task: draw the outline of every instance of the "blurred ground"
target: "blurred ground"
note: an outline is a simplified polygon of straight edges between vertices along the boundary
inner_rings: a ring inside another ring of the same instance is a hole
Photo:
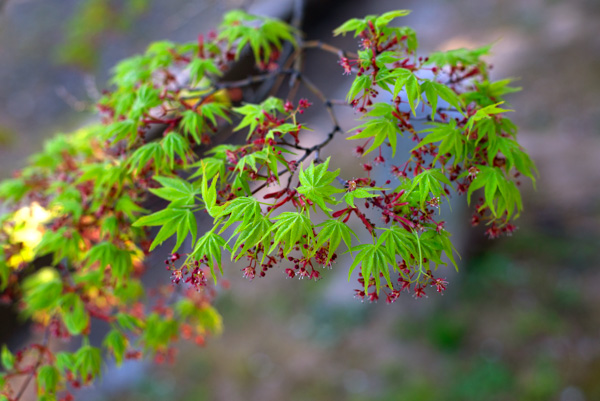
[[[490,242],[468,226],[466,218],[454,225],[457,236],[463,237],[461,274],[447,273],[452,283],[443,297],[436,295],[418,301],[406,296],[393,305],[361,303],[351,297],[354,284],[345,283],[346,262],[341,261],[318,283],[290,281],[272,271],[265,279],[245,283],[235,266],[229,267],[230,290],[224,291],[217,305],[224,317],[225,331],[222,337],[210,340],[204,349],[183,346],[177,364],[156,369],[135,363],[106,373],[104,383],[86,394],[97,399],[148,400],[356,400],[459,401],[526,400],[592,401],[600,399],[600,255],[598,251],[600,206],[600,170],[596,166],[600,144],[600,3],[594,0],[488,0],[422,1],[372,0],[367,2],[345,1],[319,11],[326,14],[322,23],[309,25],[309,36],[352,47],[353,39],[329,39],[330,31],[348,18],[406,7],[414,11],[404,22],[417,30],[422,52],[495,42],[493,60],[495,78],[516,77],[523,91],[510,97],[516,123],[521,127],[520,138],[541,169],[536,191],[525,183],[525,212],[519,221],[520,230],[512,237]],[[41,147],[41,138],[57,130],[71,130],[90,116],[74,112],[54,92],[61,85],[80,100],[86,96],[83,74],[53,62],[53,51],[65,33],[55,24],[74,9],[76,1],[54,2],[13,1],[6,6],[0,22],[0,138],[8,138],[0,144],[0,176],[5,176],[29,154]],[[142,49],[154,39],[192,40],[199,31],[206,31],[229,4],[181,0],[153,1],[127,31],[112,33],[97,43],[103,57],[94,72],[102,88],[109,68],[117,60]],[[343,93],[344,87],[334,87],[320,74],[325,68],[337,75],[336,61],[327,56],[306,65],[308,73],[334,93]]]

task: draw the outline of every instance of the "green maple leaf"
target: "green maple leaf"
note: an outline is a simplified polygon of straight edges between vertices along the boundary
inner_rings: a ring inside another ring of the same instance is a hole
[[[238,237],[234,246],[233,247],[234,250],[240,250],[236,257],[232,252],[232,259],[238,260],[248,251],[255,246],[261,244],[264,250],[263,255],[263,261],[267,254],[267,250],[271,242],[271,228],[273,224],[266,216],[259,215],[255,220],[248,224],[238,226],[230,239],[237,235]]]
[[[474,191],[480,188],[484,188],[485,202],[482,207],[487,206],[495,217],[501,217],[505,212],[510,219],[514,212],[518,216],[523,207],[520,193],[516,184],[507,178],[501,169],[487,166],[478,166],[479,172],[469,187],[467,194],[468,203],[470,204],[471,196]]]
[[[354,80],[348,93],[346,98],[347,102],[350,102],[356,98],[361,91],[365,91],[369,89],[373,83],[372,77],[368,74],[362,74],[364,75],[357,76]]]
[[[368,28],[367,22],[363,19],[358,19],[354,18],[347,21],[333,31],[334,36],[337,36],[341,34],[345,35],[348,32],[354,31],[354,37],[358,36],[361,32]]]
[[[391,259],[395,260],[398,255],[409,265],[415,260],[416,260],[419,254],[418,246],[412,233],[404,229],[397,226],[393,226],[388,229],[382,229],[383,233],[379,236],[378,241],[380,244],[385,243],[384,249],[387,251]]]
[[[222,237],[212,232],[207,232],[206,234],[199,238],[197,243],[191,256],[197,260],[201,259],[206,256],[209,262],[209,267],[215,283],[216,285],[217,279],[214,270],[214,266],[217,264],[222,275],[223,273],[221,260],[222,256],[222,249],[226,249],[231,252],[231,248]]]
[[[85,305],[79,296],[71,292],[70,294],[66,294],[60,298],[59,304],[64,324],[71,335],[78,335],[88,326],[89,320],[89,316],[85,309]]]
[[[283,101],[280,98],[270,97],[260,104],[246,104],[241,107],[232,108],[234,109],[232,110],[244,116],[242,120],[235,129],[236,131],[248,126],[249,128],[248,138],[250,137],[258,125],[263,123],[266,118],[264,112],[271,114],[275,114],[277,112],[284,113]]]
[[[395,99],[404,87],[409,104],[414,115],[416,115],[415,109],[421,97],[421,89],[417,78],[409,69],[399,68],[391,72],[396,79],[393,92],[393,96]]]
[[[413,179],[413,184],[405,196],[409,195],[413,192],[417,191],[419,195],[420,205],[421,209],[424,210],[425,202],[433,197],[439,197],[443,194],[443,189],[441,184],[445,184],[452,188],[452,184],[446,176],[439,169],[431,168],[424,171],[415,177]]]
[[[75,354],[74,371],[78,373],[80,377],[85,378],[99,376],[101,372],[102,358],[101,352],[99,348],[88,345],[85,345],[78,350]]]
[[[449,239],[450,234],[443,230],[440,234],[434,230],[427,230],[420,235],[419,242],[422,257],[435,264],[436,268],[440,265],[445,265],[447,264],[440,259],[443,251],[458,271],[458,268],[454,259],[453,253],[456,252]]]
[[[284,250],[284,254],[289,254],[298,243],[304,243],[309,244],[309,249],[315,248],[312,244],[314,240],[313,226],[310,220],[306,214],[297,212],[284,212],[275,218],[276,220],[270,231],[274,233],[273,243],[269,252],[273,252],[281,244],[283,244]],[[301,251],[306,254],[306,250],[301,246]]]
[[[354,235],[356,239],[356,235],[348,225],[338,220],[328,220],[318,225],[321,229],[317,235],[315,250],[317,250],[323,246],[327,241],[329,244],[326,265],[330,260],[342,241],[342,239],[349,250],[351,247],[351,235]]]
[[[316,203],[323,211],[328,212],[332,210],[325,203],[336,204],[339,202],[331,196],[344,191],[331,185],[339,174],[339,169],[333,172],[328,171],[330,157],[325,162],[315,166],[314,162],[306,169],[304,169],[302,163],[300,167],[299,179],[301,186],[296,190],[307,198]]]
[[[385,188],[375,187],[361,187],[351,191],[345,193],[343,199],[350,207],[354,208],[356,207],[354,201],[356,199],[373,198],[381,195],[371,193],[370,191],[381,190],[385,190]]]
[[[160,188],[153,188],[149,189],[150,192],[168,201],[172,202],[170,206],[194,206],[196,197],[200,194],[200,190],[188,182],[177,177],[168,177],[156,176],[153,178],[163,186]]]
[[[432,120],[437,112],[438,96],[464,115],[462,108],[462,103],[459,96],[450,88],[440,83],[430,80],[426,80],[421,86],[421,91],[425,93],[427,100],[430,104],[432,109],[431,113]]]
[[[127,348],[128,342],[127,337],[121,333],[118,329],[113,329],[108,333],[103,341],[103,346],[109,350],[114,355],[117,366],[121,365],[123,361]]]
[[[86,266],[89,266],[95,263],[99,263],[100,267],[103,269],[109,265],[111,266],[111,272],[113,276],[119,279],[123,279],[129,276],[133,269],[131,256],[131,252],[121,249],[112,243],[106,241],[95,245],[89,250],[85,257],[87,261]]]
[[[250,196],[251,197],[239,197],[227,203],[217,217],[229,216],[228,220],[223,226],[220,232],[222,233],[229,226],[237,222],[241,222],[242,226],[246,226],[256,220],[261,214],[261,210],[260,203],[255,198]]]
[[[190,73],[191,80],[194,85],[198,84],[204,77],[208,73],[218,76],[222,75],[222,73],[217,66],[215,61],[210,59],[195,58],[191,61],[189,65]]]
[[[156,175],[165,168],[167,159],[163,147],[159,142],[152,142],[139,147],[130,157],[128,161],[129,166],[128,173],[136,171],[138,175],[140,171],[144,169],[148,162],[152,160],[152,166]],[[102,175],[98,176],[102,178]]]
[[[412,151],[428,144],[440,141],[438,148],[438,153],[433,161],[435,163],[440,157],[449,153],[454,157],[453,165],[455,165],[461,161],[464,160],[467,155],[467,139],[460,128],[456,127],[456,121],[452,119],[447,123],[432,123],[426,124],[432,128],[430,128],[420,131],[420,133],[429,133]]]
[[[504,109],[497,107],[505,102],[498,102],[498,103],[487,106],[480,109],[473,115],[469,119],[466,125],[466,129],[469,133],[472,129],[474,124],[482,120],[486,119],[490,119],[493,115],[502,113],[506,112],[515,111],[508,109]]]
[[[151,215],[142,217],[132,224],[134,227],[147,226],[162,226],[152,243],[150,247],[150,251],[173,235],[177,233],[177,240],[172,252],[175,252],[181,245],[189,233],[191,232],[193,239],[192,243],[195,243],[197,232],[197,223],[193,212],[188,208],[177,208],[167,208]]]
[[[447,65],[454,66],[461,64],[466,66],[469,65],[475,65],[480,63],[480,57],[489,54],[492,45],[487,45],[476,49],[464,49],[466,48],[455,49],[443,52],[436,52],[429,55],[429,60],[424,64],[434,64],[439,67],[443,67]]]
[[[360,264],[365,287],[364,288],[365,292],[367,292],[369,286],[370,278],[373,277],[376,285],[376,291],[379,292],[381,286],[380,273],[382,273],[388,284],[392,284],[389,273],[389,265],[394,263],[386,249],[378,243],[379,244],[363,244],[352,248],[351,250],[358,252],[349,270],[349,279],[355,267]]]
[[[509,172],[512,167],[515,167],[518,171],[531,179],[535,189],[535,177],[534,173],[537,173],[537,168],[529,156],[522,149],[518,142],[513,139],[500,136],[496,136],[495,141],[490,141],[487,148],[488,158],[488,162],[491,166],[495,157],[500,150],[506,159],[506,172]]]
[[[362,130],[358,133],[346,139],[350,140],[368,138],[374,138],[372,145],[363,153],[366,154],[376,149],[383,144],[387,138],[392,148],[393,156],[395,156],[397,140],[397,134],[403,135],[397,124],[396,119],[391,113],[396,109],[391,105],[383,103],[378,103],[365,115],[368,117],[375,117],[364,123],[353,130]]]
[[[175,132],[171,132],[162,139],[161,144],[163,148],[167,158],[169,159],[169,165],[172,171],[175,167],[175,161],[177,156],[182,160],[184,169],[187,166],[188,156],[193,156],[193,153],[190,152],[190,145],[186,138]]]
[[[393,20],[397,18],[402,17],[409,15],[411,11],[403,9],[404,10],[396,10],[385,13],[379,16],[375,20],[375,26],[378,28],[388,27],[386,26]]]

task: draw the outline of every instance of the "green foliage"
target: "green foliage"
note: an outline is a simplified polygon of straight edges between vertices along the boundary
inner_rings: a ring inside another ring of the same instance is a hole
[[[467,138],[460,128],[457,127],[456,120],[452,119],[449,123],[429,123],[430,128],[420,131],[422,133],[428,133],[426,137],[415,147],[415,149],[432,143],[439,142],[438,149],[438,153],[433,160],[436,161],[443,155],[450,154],[454,156],[454,160],[453,165],[456,165],[464,160],[469,152]]]
[[[329,157],[325,162],[317,166],[313,163],[305,170],[301,164],[299,175],[300,186],[298,187],[297,191],[302,194],[308,199],[316,203],[323,211],[328,212],[333,209],[327,207],[326,203],[335,204],[338,202],[331,196],[343,191],[331,185],[339,174],[339,169],[334,172],[328,171],[329,161]]]
[[[93,246],[88,252],[86,256],[87,264],[88,266],[97,263],[101,269],[106,269],[110,264],[110,271],[112,276],[116,279],[122,280],[128,277],[132,270],[132,265],[131,252],[119,248],[111,242],[105,241]]]
[[[520,193],[515,183],[509,180],[499,168],[485,166],[481,166],[467,193],[467,198],[469,202],[474,191],[480,188],[484,188],[485,200],[481,208],[488,207],[495,216],[502,216],[505,212],[509,218],[514,214],[519,215],[523,207]]]
[[[57,48],[56,57],[59,62],[76,66],[87,70],[91,70],[98,65],[98,53],[95,49],[99,40],[108,32],[115,31],[126,31],[131,24],[147,9],[150,0],[135,0],[124,2],[120,2],[113,0],[85,0],[80,2],[74,14],[66,22],[63,43]]]
[[[200,194],[200,190],[188,182],[179,178],[155,176],[153,179],[161,184],[162,188],[151,188],[150,192],[159,197],[171,202],[170,207],[177,207],[194,206],[196,201],[196,197]]]
[[[192,61],[189,66],[191,80],[193,84],[197,84],[203,80],[207,72],[208,73],[218,76],[222,74],[213,60],[197,58]]]
[[[352,85],[347,95],[346,100],[349,102],[356,99],[359,94],[363,93],[363,95],[367,93],[368,89],[372,86],[373,82],[372,78],[367,75],[360,75],[362,76],[357,76]]]
[[[363,19],[358,19],[354,18],[349,20],[333,31],[335,37],[336,36],[354,31],[354,38],[364,31],[369,29],[369,23],[372,23],[377,33],[384,28],[393,20],[397,18],[406,16],[410,14],[410,10],[397,10],[385,13],[379,16],[371,15],[368,16]]]
[[[358,188],[352,191],[346,192],[343,197],[343,201],[352,208],[356,208],[355,199],[362,199],[378,197],[379,195],[371,193],[372,191],[381,190],[384,188],[368,187]]]
[[[389,229],[384,229],[378,239],[378,243],[385,243],[385,249],[393,261],[397,255],[401,256],[403,260],[408,261],[416,259],[420,252],[420,245],[418,241],[416,241],[417,237],[413,233],[400,229],[397,227],[393,227]]]
[[[156,313],[153,313],[148,316],[144,333],[141,340],[146,348],[150,350],[155,351],[166,348],[172,339],[177,337],[178,327],[177,321],[170,319],[165,319]]]
[[[362,276],[364,279],[364,286],[365,292],[367,291],[372,277],[375,282],[377,292],[381,287],[380,275],[383,275],[388,283],[391,284],[389,269],[389,264],[394,262],[387,251],[378,243],[376,244],[363,244],[352,248],[352,251],[358,252],[356,256],[354,256],[354,260],[349,270],[349,275],[351,275],[355,267],[360,264]]]
[[[276,98],[270,97],[258,105],[254,104],[247,104],[241,107],[233,108],[233,111],[244,116],[241,122],[235,128],[236,131],[249,126],[249,133],[248,138],[254,132],[257,126],[264,123],[267,117],[264,113],[271,114],[276,114],[277,112],[284,113],[283,100]]]
[[[469,118],[466,127],[469,132],[473,129],[474,124],[483,120],[490,120],[492,117],[494,115],[506,112],[513,111],[496,107],[504,102],[498,102],[500,103],[489,105],[477,110],[477,112]]]
[[[512,81],[512,79],[505,79],[494,82],[491,82],[487,80],[480,82],[475,82],[475,90],[470,92],[463,93],[461,97],[468,103],[474,102],[483,107],[488,106],[497,102],[504,97],[504,95],[520,91],[522,88],[508,86]]]
[[[421,97],[421,89],[417,77],[413,73],[408,70],[404,69],[399,69],[392,73],[392,77],[396,78],[393,91],[393,96],[396,97],[401,91],[404,87],[406,94],[406,96],[410,105],[413,114],[416,114],[415,109]]]
[[[227,216],[229,217],[226,223],[224,223],[221,232],[222,232],[233,223],[241,222],[240,228],[253,223],[261,216],[261,210],[260,203],[253,197],[238,197],[227,204],[225,208],[221,211],[220,216]]]
[[[351,249],[351,236],[357,237],[356,235],[349,226],[338,220],[328,220],[318,226],[321,228],[316,238],[316,244],[315,248],[319,249],[328,242],[328,250],[326,262],[329,263],[342,240],[348,249]]]
[[[32,313],[36,311],[47,310],[53,308],[58,305],[63,288],[63,284],[59,277],[58,273],[54,268],[47,267],[40,270],[33,275],[28,277],[23,284],[23,288],[24,292],[23,296],[28,313]]]
[[[224,239],[220,236],[211,232],[207,232],[206,234],[200,237],[191,255],[194,259],[199,260],[205,258],[208,260],[209,266],[215,283],[216,285],[217,279],[214,270],[215,265],[218,265],[221,274],[223,274],[222,263],[221,264],[222,256],[222,250],[227,248],[231,253],[231,249]]]
[[[85,304],[77,294],[70,293],[72,294],[66,294],[61,297],[59,303],[64,324],[71,335],[78,335],[89,325],[89,316],[85,309]]]
[[[427,64],[434,64],[440,67],[447,66],[455,67],[460,65],[467,66],[476,65],[481,63],[481,57],[489,54],[492,45],[487,45],[476,49],[467,49],[463,48],[451,50],[443,52],[435,52],[430,55]]]
[[[216,116],[220,117],[230,123],[232,123],[226,112],[229,111],[225,105],[218,103],[206,103],[199,107],[201,115],[215,126],[217,125],[217,121]]]
[[[173,207],[168,208],[148,216],[145,216],[137,220],[133,225],[134,227],[145,226],[161,226],[161,227],[150,247],[150,251],[175,234],[177,234],[177,241],[172,252],[176,252],[190,232],[193,237],[192,243],[195,243],[195,239],[197,235],[197,225],[195,216],[191,209],[187,208]]]
[[[5,298],[21,304],[24,315],[47,329],[46,337],[59,334],[83,340],[74,352],[54,352],[44,343],[28,351],[40,361],[35,368],[24,368],[24,362],[3,347],[2,364],[10,379],[35,369],[40,398],[55,399],[71,379],[87,384],[101,375],[103,354],[112,355],[117,363],[147,355],[164,358],[176,340],[194,338],[201,344],[207,334],[221,332],[222,320],[211,304],[220,276],[229,274],[222,261],[228,251],[232,260],[247,262],[242,274],[252,280],[280,267],[290,277],[321,279],[320,265],[332,267],[342,253],[350,253],[349,277],[360,270],[358,296],[373,301],[384,295],[389,303],[408,291],[419,299],[432,289],[441,293],[448,285],[438,267],[456,263],[453,245],[435,208],[456,188],[470,202],[475,191],[482,188],[484,197],[475,210],[473,221],[485,221],[489,237],[514,231],[512,223],[523,207],[516,179],[519,174],[535,180],[536,167],[517,141],[517,128],[506,116],[504,96],[518,90],[509,86],[510,80],[489,82],[484,59],[490,47],[436,53],[428,58],[415,57],[418,41],[412,28],[392,26],[396,19],[410,14],[405,9],[348,21],[334,31],[335,35],[351,33],[360,41],[357,53],[336,50],[345,73],[353,75],[345,98],[359,116],[356,121],[338,120],[333,102],[298,69],[303,51],[312,46],[332,51],[332,46],[301,41],[301,34],[284,22],[239,11],[227,12],[217,33],[183,45],[165,41],[151,44],[144,54],[122,61],[113,69],[112,88],[99,102],[103,123],[51,140],[15,178],[0,183],[0,197],[8,206],[0,218],[0,286]],[[362,163],[364,173],[330,170],[329,144],[347,130],[359,156],[375,158]],[[148,267],[145,256],[175,235],[174,245],[165,263],[172,282],[147,292],[141,278]],[[296,84],[305,86],[326,109],[333,127],[306,128],[302,115],[312,104],[308,99],[294,100]],[[290,95],[247,102],[250,87],[264,81],[281,84],[281,77],[291,77]],[[236,81],[222,81],[235,60],[249,47],[260,74]],[[383,164],[400,180],[399,185],[376,185],[374,169]],[[97,319],[111,327],[100,347],[91,346],[87,337],[98,328]],[[402,137],[417,143],[404,160],[397,159]],[[38,269],[29,266],[46,255],[49,266]],[[426,120],[426,129],[417,132],[415,121]],[[282,52],[284,41],[295,47],[295,52]],[[210,227],[198,226],[204,214]],[[385,161],[389,144],[393,159]],[[175,291],[172,285],[185,286],[185,291]],[[231,143],[222,143],[232,131]]]
[[[60,374],[57,368],[53,366],[49,365],[43,365],[38,371],[37,378],[38,390],[38,394],[53,394],[56,392],[60,379]]]
[[[163,148],[166,156],[169,161],[169,167],[172,171],[174,169],[177,158],[182,161],[182,164],[184,168],[187,166],[187,159],[190,152],[190,145],[188,141],[182,136],[174,132],[171,132],[165,136],[161,142],[161,145]]]
[[[20,179],[9,179],[3,181],[0,185],[0,198],[5,199],[8,201],[16,202],[20,200],[27,192],[28,188],[24,181]]]
[[[3,344],[1,352],[1,356],[2,366],[5,370],[10,370],[14,367],[15,359],[14,355],[12,354],[6,345],[7,344]]]
[[[3,249],[0,249],[0,291],[4,291],[8,285],[8,281],[11,273],[11,270],[6,262]]]
[[[377,103],[371,111],[366,114],[367,117],[373,117],[363,124],[355,128],[360,132],[346,139],[351,140],[365,138],[373,138],[373,142],[369,148],[364,152],[366,154],[380,147],[384,142],[387,139],[392,149],[393,155],[395,156],[398,133],[402,134],[397,125],[396,119],[393,115],[394,110],[393,106],[387,104]]]
[[[236,262],[251,249],[260,244],[263,249],[268,249],[271,240],[270,236],[271,228],[273,224],[268,218],[259,214],[253,222],[246,224],[241,224],[237,227],[232,236],[237,235],[237,239],[233,247],[239,253],[235,257]],[[232,252],[232,258],[235,256]]]
[[[108,333],[104,339],[103,344],[104,347],[111,351],[118,366],[122,364],[128,344],[127,338],[117,329],[113,329]]]
[[[100,349],[89,345],[83,345],[74,355],[74,361],[73,366],[74,370],[78,375],[86,380],[93,379],[99,376],[101,372],[102,360]]]
[[[137,133],[137,123],[133,120],[127,119],[125,120],[119,121],[112,124],[107,127],[105,137],[108,139],[113,137],[113,142],[117,142],[121,140],[126,139],[133,140]]]
[[[167,160],[163,148],[160,143],[149,143],[137,149],[130,159],[130,167],[128,172],[131,173],[135,171],[142,171],[151,160],[154,173],[157,174],[165,169]],[[92,174],[97,173],[95,170]]]
[[[314,237],[312,225],[308,216],[301,212],[285,212],[277,216],[275,224],[270,228],[270,232],[265,235],[269,237],[271,232],[274,233],[273,243],[269,252],[277,249],[281,244],[285,255],[288,254],[293,250],[297,243],[301,245],[300,250],[305,254],[307,248],[311,249],[314,241]]]
[[[442,184],[448,185],[451,189],[452,185],[448,178],[438,169],[431,169],[425,170],[414,178],[412,184],[406,196],[413,192],[418,193],[421,210],[425,208],[425,203],[433,198],[439,198],[443,196],[444,190]]]
[[[236,57],[238,57],[243,49],[248,44],[252,50],[256,61],[268,62],[271,56],[273,47],[280,50],[284,41],[287,41],[295,44],[294,32],[292,27],[278,20],[270,18],[251,15],[241,10],[234,10],[225,14],[219,37],[227,40],[230,47],[235,44],[237,48]]]
[[[459,96],[452,90],[440,83],[430,80],[426,80],[421,86],[421,91],[424,92],[431,107],[431,118],[432,120],[437,112],[438,97],[447,102],[447,103],[458,111],[462,112],[462,102]]]

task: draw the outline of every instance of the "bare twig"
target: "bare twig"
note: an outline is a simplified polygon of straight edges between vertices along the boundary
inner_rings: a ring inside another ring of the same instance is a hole
[[[84,110],[90,106],[87,103],[78,99],[63,86],[57,86],[55,90],[56,95],[64,101],[68,105],[75,110],[80,112]]]
[[[304,75],[298,74],[300,81],[314,94],[323,102],[327,110],[331,120],[334,126],[323,141],[309,148],[299,146],[294,144],[290,144],[282,140],[282,144],[300,150],[304,150],[304,154],[295,162],[300,163],[307,159],[310,155],[314,153],[316,162],[321,162],[320,155],[320,150],[332,141],[336,133],[342,131],[337,118],[333,109],[333,103],[309,80]],[[280,176],[286,173],[290,173],[290,177],[288,179],[288,188],[295,172],[286,169],[278,172],[279,177]],[[253,190],[251,194],[255,194],[267,186],[267,183],[265,182]]]
[[[334,133],[341,130],[340,125],[336,116],[333,110],[333,103],[324,95],[320,89],[309,80],[306,76],[302,75],[300,78],[303,84],[316,96],[323,102],[332,121],[334,125],[333,132]]]
[[[358,55],[356,53],[343,50],[334,46],[323,42],[319,40],[314,40],[312,41],[307,41],[302,44],[303,48],[307,49],[312,48],[316,48],[330,53],[335,54],[340,58],[358,58]]]
[[[43,361],[45,351],[48,347],[50,332],[50,326],[48,325],[45,329],[44,336],[39,353],[38,359],[36,363],[32,368],[32,370],[27,377],[21,386],[14,400],[17,401],[23,396],[25,392]]]

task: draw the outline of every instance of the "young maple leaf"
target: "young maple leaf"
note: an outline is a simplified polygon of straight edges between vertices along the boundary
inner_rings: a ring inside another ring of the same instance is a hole
[[[335,204],[340,203],[331,195],[338,193],[344,192],[343,190],[335,187],[331,184],[339,174],[339,169],[333,172],[328,171],[329,157],[325,162],[317,166],[313,163],[305,170],[301,164],[300,170],[299,179],[301,186],[296,190],[308,199],[316,203],[323,211],[328,212],[332,210],[325,203]]]

